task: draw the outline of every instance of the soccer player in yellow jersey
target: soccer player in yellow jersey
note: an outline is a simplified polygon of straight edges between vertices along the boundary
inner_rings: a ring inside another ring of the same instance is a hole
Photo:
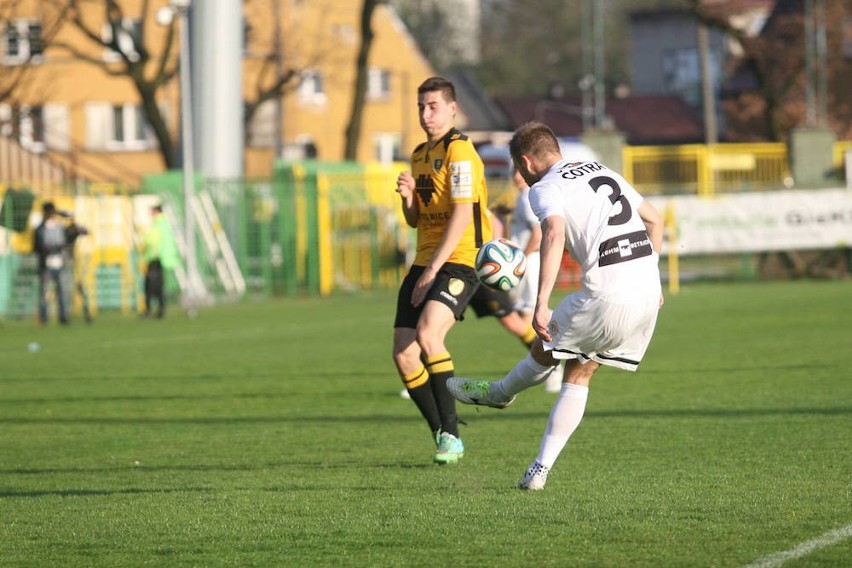
[[[428,140],[416,147],[411,158],[411,170],[399,174],[396,191],[401,196],[403,213],[408,224],[417,229],[416,257],[399,290],[394,328],[393,358],[405,386],[428,424],[437,444],[434,462],[441,464],[458,462],[465,450],[459,436],[455,400],[446,388],[447,380],[455,375],[453,362],[445,344],[446,336],[456,320],[460,320],[479,283],[473,267],[478,248],[491,237],[491,227],[487,212],[488,197],[483,164],[470,140],[453,126],[457,105],[453,83],[441,77],[430,77],[418,87],[418,107],[420,124]]]

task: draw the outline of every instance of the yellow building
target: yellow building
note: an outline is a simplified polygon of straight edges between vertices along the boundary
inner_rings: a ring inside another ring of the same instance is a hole
[[[0,97],[12,87],[10,95],[0,99],[0,136],[17,140],[27,151],[42,155],[65,169],[67,179],[78,178],[135,188],[142,176],[168,169],[143,107],[139,92],[125,71],[122,55],[102,45],[116,35],[119,49],[131,60],[148,57],[143,74],[149,80],[157,76],[161,60],[169,78],[156,88],[154,97],[177,153],[179,146],[180,91],[177,72],[178,38],[166,49],[171,29],[179,33],[177,22],[166,26],[156,12],[169,4],[168,0],[118,0],[120,10],[107,16],[106,1],[83,3],[76,23],[73,12],[61,14],[56,6],[70,2],[22,1],[0,8],[3,36],[0,45]],[[274,97],[260,105],[247,129],[243,168],[246,176],[269,176],[277,151],[285,158],[317,157],[326,160],[342,160],[352,104],[360,36],[361,3],[348,0],[254,0],[243,3],[244,50],[242,75],[244,100],[248,105],[281,74],[294,71],[279,105]],[[369,82],[357,155],[359,161],[386,161],[409,154],[422,137],[416,110],[416,86],[434,72],[393,10],[387,5],[378,5],[372,20],[374,39],[369,60]],[[0,183],[10,183],[27,174],[15,160],[0,159]],[[276,44],[282,47],[276,58]]]

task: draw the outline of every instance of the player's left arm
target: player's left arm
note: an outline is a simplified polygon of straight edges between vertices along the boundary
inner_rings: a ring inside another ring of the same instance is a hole
[[[638,209],[638,213],[644,224],[654,250],[659,255],[661,252],[664,228],[664,219],[654,206],[650,204],[647,200],[643,200]],[[659,302],[659,306],[662,307],[665,300],[664,296],[661,291]]]
[[[645,226],[655,252],[659,255],[661,251],[664,227],[664,220],[662,216],[654,206],[646,200],[643,200],[638,209],[639,215]]]

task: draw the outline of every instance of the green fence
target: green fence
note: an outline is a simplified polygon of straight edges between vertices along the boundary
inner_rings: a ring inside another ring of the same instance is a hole
[[[257,179],[196,181],[195,190],[198,195],[209,196],[218,215],[217,222],[226,235],[245,281],[247,293],[266,295],[326,294],[335,289],[352,289],[397,286],[401,277],[408,239],[401,226],[396,195],[393,190],[398,167],[366,166],[352,162],[313,162],[277,163],[273,179]],[[175,217],[181,225],[185,215],[184,191],[180,172],[169,173],[147,177],[142,188],[145,193],[156,194],[175,211]],[[199,252],[199,266],[207,289],[217,293],[223,292],[210,259]],[[202,231],[197,231],[196,251],[203,250]]]

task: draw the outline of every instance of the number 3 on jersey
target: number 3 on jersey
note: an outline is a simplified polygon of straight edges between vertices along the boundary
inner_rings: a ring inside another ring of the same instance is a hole
[[[621,193],[621,188],[615,180],[607,176],[598,176],[589,181],[590,187],[597,193],[598,189],[603,186],[608,186],[612,191],[608,198],[613,205],[620,201],[621,207],[621,212],[610,217],[607,224],[611,226],[620,225],[628,222],[632,214],[632,209],[627,199]]]

